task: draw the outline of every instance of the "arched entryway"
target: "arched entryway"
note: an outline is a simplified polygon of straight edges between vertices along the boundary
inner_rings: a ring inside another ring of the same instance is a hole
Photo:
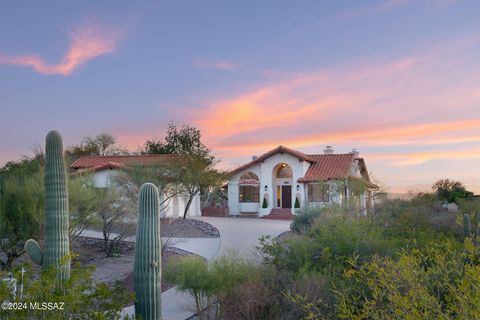
[[[272,174],[272,177],[274,189],[274,208],[292,208],[292,181],[293,173],[291,167],[285,163],[281,163],[274,167]]]

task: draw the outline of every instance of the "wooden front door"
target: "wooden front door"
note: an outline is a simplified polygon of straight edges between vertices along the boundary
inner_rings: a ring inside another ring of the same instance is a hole
[[[286,186],[282,186],[282,208],[291,208],[292,206],[292,190],[290,185]]]

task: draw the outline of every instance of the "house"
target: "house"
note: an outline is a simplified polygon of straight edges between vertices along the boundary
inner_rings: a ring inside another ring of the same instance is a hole
[[[245,213],[257,214],[261,217],[271,213],[286,212],[295,214],[295,201],[300,208],[311,206],[323,206],[334,203],[339,204],[345,203],[350,199],[354,199],[365,213],[370,205],[368,194],[368,186],[372,186],[364,159],[360,157],[356,151],[344,154],[335,154],[331,146],[326,147],[323,154],[307,154],[282,146],[280,146],[258,157],[254,156],[251,161],[231,171],[231,177],[228,184],[228,203],[230,215],[237,215]],[[361,184],[365,188],[358,188]]]
[[[110,186],[116,176],[117,176],[123,171],[127,171],[136,166],[144,166],[165,165],[178,159],[179,155],[159,154],[149,154],[147,155],[106,156],[83,156],[79,158],[71,164],[70,169],[76,173],[89,172],[93,173],[93,179],[96,187],[103,188]],[[173,217],[183,216],[187,200],[181,195],[173,195],[168,202],[163,208],[162,212],[162,216]],[[186,216],[201,216],[200,199],[199,193],[194,198]],[[160,195],[161,199],[165,199],[169,196],[168,192]]]

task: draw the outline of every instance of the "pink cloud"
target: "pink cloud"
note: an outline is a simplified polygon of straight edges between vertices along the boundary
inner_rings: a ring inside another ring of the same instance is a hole
[[[40,73],[48,75],[60,75],[67,76],[71,74],[78,68],[86,63],[90,60],[112,52],[114,51],[117,43],[118,34],[101,28],[98,24],[91,23],[82,25],[74,30],[70,33],[70,43],[68,51],[59,63],[55,64],[51,64],[46,62],[41,58],[36,55],[25,55],[9,56],[0,53],[0,64],[16,65],[30,67]]]
[[[208,145],[225,158],[230,159],[263,152],[281,144],[296,148],[316,148],[327,144],[375,148],[398,146],[407,150],[411,146],[429,146],[428,149],[449,150],[456,144],[470,144],[480,142],[479,128],[480,124],[480,92],[477,87],[480,82],[480,66],[469,53],[479,45],[479,36],[475,35],[452,40],[447,43],[436,44],[412,56],[386,61],[363,61],[340,67],[294,74],[271,74],[269,84],[253,86],[241,93],[225,99],[218,98],[205,102],[202,110],[192,109],[184,113],[186,120],[200,128]],[[389,158],[389,163],[402,166],[419,164],[434,159],[459,159],[457,155],[446,151],[440,154],[433,152],[429,154],[418,154],[396,159]],[[442,47],[450,48],[446,50],[437,50]]]
[[[212,61],[198,60],[194,62],[194,66],[198,67],[199,68],[212,69],[228,71],[233,70],[238,68],[239,67],[235,64],[229,61],[222,60],[218,61]]]

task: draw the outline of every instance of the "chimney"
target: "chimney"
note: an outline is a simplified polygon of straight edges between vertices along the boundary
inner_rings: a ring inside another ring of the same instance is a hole
[[[250,158],[254,161],[258,159],[258,156],[256,155],[254,155]]]
[[[334,152],[333,148],[331,147],[333,146],[325,146],[327,147],[323,150],[324,152],[324,154],[333,154]]]
[[[359,152],[355,149],[357,148],[353,148],[351,152],[349,153],[352,154],[356,157],[354,158],[357,158],[359,157]]]

